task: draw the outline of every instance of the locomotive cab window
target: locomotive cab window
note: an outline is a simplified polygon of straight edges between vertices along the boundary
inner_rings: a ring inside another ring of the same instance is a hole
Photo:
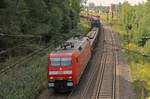
[[[72,58],[70,57],[64,57],[62,58],[61,59],[61,66],[71,66],[72,64]]]
[[[50,58],[50,66],[71,66],[72,64],[72,58],[70,57],[60,57],[62,58],[59,57],[57,58]]]
[[[60,58],[51,58],[50,61],[50,66],[60,66]]]

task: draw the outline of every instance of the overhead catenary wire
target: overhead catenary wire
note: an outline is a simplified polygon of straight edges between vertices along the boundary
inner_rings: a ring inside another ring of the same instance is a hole
[[[22,58],[10,66],[8,66],[0,71],[0,74],[6,73],[4,72],[8,70],[11,68],[15,67],[17,65],[23,64],[23,63],[37,55],[41,54],[42,53],[46,50],[48,50],[51,44],[49,44],[49,45],[43,48],[44,49],[37,50]]]
[[[9,66],[8,66],[0,71],[0,74],[4,74],[6,72],[10,69],[14,67],[16,67],[16,64],[18,66],[29,60],[38,55],[44,52],[50,48],[52,46],[50,45],[57,46],[55,45],[56,41],[52,41],[50,44],[43,48],[39,50],[37,50],[22,58],[13,64]],[[63,40],[58,40],[59,42],[63,42]]]
[[[12,48],[10,48],[6,50],[0,52],[0,55],[11,51],[14,50],[19,47],[25,44],[23,43],[21,44],[16,46]],[[29,43],[35,41],[35,39],[33,40],[26,42]]]
[[[0,33],[0,36],[6,36],[19,37],[32,37],[30,38],[34,37],[32,38],[36,37],[34,38],[40,38],[41,41],[41,36],[27,35],[11,35]],[[22,44],[21,44],[9,49],[3,50],[0,52],[0,55],[6,53],[15,49],[25,44],[24,43],[23,41]],[[57,40],[58,41],[53,43],[61,42],[64,40],[57,39]],[[35,40],[37,39],[34,39],[34,40],[28,41],[31,42]],[[55,34],[59,35],[61,34],[57,33]],[[28,43],[28,42],[27,41],[27,43]]]
[[[8,34],[0,33],[0,36],[5,37],[3,36],[12,37],[18,37],[31,38],[41,38],[41,36],[36,36],[38,35],[34,36],[36,35],[12,35]]]
[[[31,59],[36,56],[40,54],[49,49],[49,48],[52,44],[55,48],[56,46],[56,45],[60,44],[66,41],[64,40],[66,39],[60,40],[62,39],[53,39],[52,43],[51,41],[49,45],[39,50],[37,50],[24,57],[20,59],[16,62],[10,66],[8,66],[0,71],[0,74],[2,74],[6,72],[8,72],[6,71],[12,68],[17,66],[16,65],[18,66],[22,64],[30,59]],[[5,53],[8,51],[16,49],[16,48],[21,46],[25,44],[20,44],[22,45],[19,45],[13,48],[9,49],[8,50],[4,52],[0,52],[0,54]],[[31,42],[34,41],[33,39]],[[57,34],[61,35],[58,33],[57,33]],[[68,38],[67,36],[66,38]]]

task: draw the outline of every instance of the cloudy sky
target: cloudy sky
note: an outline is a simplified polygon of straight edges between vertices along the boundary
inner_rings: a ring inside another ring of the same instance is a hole
[[[116,4],[120,2],[123,3],[124,1],[128,1],[131,5],[134,5],[140,3],[146,2],[148,0],[88,0],[88,2],[86,3],[93,2],[96,4],[94,5],[101,5],[99,4],[106,6],[108,6],[113,3],[114,4]]]

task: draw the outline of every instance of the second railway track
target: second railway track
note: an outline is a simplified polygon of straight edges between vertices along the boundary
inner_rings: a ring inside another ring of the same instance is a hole
[[[104,52],[104,57],[106,58],[102,58],[101,69],[98,74],[97,78],[93,92],[92,96],[89,98],[94,99],[115,99],[116,79],[116,66],[117,56],[116,56],[117,54],[115,48],[116,50],[116,42],[114,36],[116,34],[111,33],[113,32],[109,30],[108,29],[105,33],[106,36],[105,41],[112,44],[111,45],[111,46],[107,44],[106,43],[104,48],[107,50],[105,54]]]

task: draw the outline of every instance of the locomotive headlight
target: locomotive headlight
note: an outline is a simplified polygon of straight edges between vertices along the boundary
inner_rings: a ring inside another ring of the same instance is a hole
[[[50,77],[51,80],[55,79],[53,78],[55,77]]]
[[[69,76],[68,79],[72,79],[72,76]]]

